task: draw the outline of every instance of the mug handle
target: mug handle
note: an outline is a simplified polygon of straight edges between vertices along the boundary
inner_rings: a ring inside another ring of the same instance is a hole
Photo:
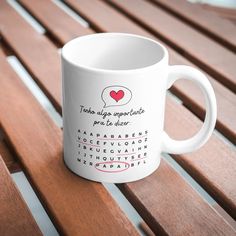
[[[163,133],[162,150],[164,152],[175,154],[179,154],[184,153],[191,152],[201,147],[208,140],[212,133],[215,127],[217,111],[215,94],[211,85],[208,79],[203,73],[196,69],[188,66],[180,65],[173,66],[169,66],[168,78],[167,85],[167,90],[171,87],[175,81],[183,78],[197,83],[203,92],[205,98],[206,108],[206,114],[203,126],[201,128],[194,136],[188,139],[179,141],[174,139],[170,138],[166,132]]]

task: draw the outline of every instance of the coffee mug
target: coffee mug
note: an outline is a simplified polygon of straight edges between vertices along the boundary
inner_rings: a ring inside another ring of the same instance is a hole
[[[68,168],[78,175],[91,180],[101,182],[120,183],[138,180],[149,175],[157,169],[160,163],[162,152],[177,154],[191,152],[201,147],[209,138],[213,131],[216,120],[216,101],[213,89],[205,75],[198,70],[188,66],[180,65],[168,66],[168,53],[165,47],[152,39],[136,35],[123,33],[99,33],[80,37],[69,42],[62,48],[63,126],[64,160]],[[167,89],[177,80],[182,78],[196,82],[201,89],[205,97],[206,107],[206,114],[203,126],[195,136],[186,140],[178,141],[169,137],[164,130],[164,117],[166,94]]]

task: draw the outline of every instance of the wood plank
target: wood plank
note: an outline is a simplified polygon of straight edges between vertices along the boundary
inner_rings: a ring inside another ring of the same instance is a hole
[[[56,225],[60,233],[65,235],[138,235],[135,229],[103,186],[102,184],[91,182],[77,176],[68,170],[64,164],[62,155],[62,132],[53,122],[8,64],[1,52],[0,55],[0,86],[1,90],[0,97],[0,119],[2,128],[18,156],[27,175],[43,204],[47,210],[51,218]]]
[[[153,0],[155,3],[175,16],[188,23],[199,30],[212,37],[219,42],[233,51],[236,52],[236,35],[235,31],[236,31],[235,25],[231,22],[218,16],[217,14],[204,9],[201,4],[197,4],[189,2],[185,0],[179,0],[175,1],[169,0]],[[236,10],[235,13],[236,16]]]
[[[0,155],[0,158],[0,205],[0,236],[16,236],[20,235],[29,236],[33,236],[42,235],[41,231],[36,223],[29,210],[20,193],[14,183]]]
[[[14,158],[5,141],[6,140],[1,140],[1,137],[0,139],[0,154],[2,157],[9,171],[12,173],[21,171],[21,168],[19,164],[15,158]]]
[[[39,1],[35,0],[30,1],[26,0],[19,1],[27,10],[31,12],[31,13],[36,19],[40,21],[40,22],[61,44],[65,44],[68,41],[74,38],[82,35],[94,33],[91,29],[87,28],[84,27],[72,18],[62,10],[53,3],[52,1],[44,0]]]
[[[185,163],[185,166],[189,173],[195,177],[206,190],[211,192],[220,204],[236,219],[236,194],[235,187],[231,180],[236,178],[236,173],[235,169],[236,163],[235,152],[223,141],[214,135],[213,135],[208,143],[200,150],[193,154],[181,155],[182,159],[181,164]],[[146,32],[113,9],[104,3],[105,2],[97,1],[67,0],[67,3],[71,6],[87,19],[92,24],[102,31],[107,31],[130,32],[139,34],[149,36]],[[178,133],[179,138],[186,138],[195,133],[197,129],[201,126],[201,122],[186,109],[182,106],[176,104],[167,98],[167,106],[168,112],[166,116],[167,127],[169,132],[172,134]],[[178,123],[179,129],[175,128]],[[173,121],[169,122],[168,123],[168,118]],[[183,126],[187,123],[189,127]],[[216,155],[216,159],[212,160]],[[108,21],[105,19],[111,19]]]
[[[223,219],[217,215],[215,211],[204,201],[198,195],[176,172],[173,172],[170,166],[162,160],[159,169],[151,175],[142,180],[126,184],[118,185],[121,190],[129,200],[129,201],[133,203],[136,209],[142,216],[156,235],[231,235],[235,235],[236,232],[230,227],[226,223]]]
[[[60,86],[60,59],[57,51],[54,45],[43,35],[38,34],[35,30],[26,23],[20,15],[15,12],[5,0],[0,0],[0,33],[4,41],[6,41],[12,48],[14,52],[28,70],[33,76],[36,81],[50,99],[57,110],[60,111],[61,91]],[[51,64],[56,66],[47,66]],[[56,89],[53,88],[57,85]]]
[[[91,0],[92,1],[86,1],[80,0],[76,1],[72,0],[67,0],[66,3],[76,10],[96,28],[100,31],[109,32],[125,32],[138,34],[153,38],[158,41],[154,36],[146,31],[106,4],[104,2]],[[233,118],[236,112],[236,98],[235,94],[226,89],[224,86],[215,81],[212,77],[208,76],[216,94],[217,103],[218,109],[217,128],[234,143],[236,144],[236,123]],[[196,89],[191,82],[182,81],[178,81],[171,90],[183,100],[183,101],[192,111],[203,119],[204,117],[204,110],[205,104],[200,90]],[[193,66],[193,64],[191,63],[179,54],[178,54],[165,44],[170,54],[170,64],[183,64]],[[118,4],[122,4],[120,0]],[[105,19],[111,19],[108,21]]]
[[[60,17],[54,16],[54,10],[58,12],[58,7],[46,0],[42,7],[38,6],[37,0],[21,0],[21,4],[25,7],[30,10],[33,15],[50,31],[51,31],[55,38],[63,44],[69,39],[74,37],[77,31],[73,32],[77,25],[80,29],[80,24],[74,20],[73,23],[67,24],[67,27],[59,28],[58,25],[60,25],[67,21],[68,15],[60,11]],[[218,115],[217,128],[226,136],[231,139],[231,141],[236,143],[236,123],[232,118],[236,112],[236,98],[234,94],[217,82],[211,77],[209,77],[210,80],[216,93],[218,108]],[[171,90],[184,101],[185,105],[199,116],[204,118],[204,101],[200,90],[196,89],[191,82],[179,81]],[[118,12],[113,11],[108,17],[116,18],[117,22],[121,22],[125,24],[116,24],[114,27],[108,21],[101,26],[100,24],[95,27],[97,27],[104,31],[110,31],[119,30],[119,25],[123,27],[128,26],[127,32],[138,33],[150,37],[154,37],[122,16],[120,16]],[[168,48],[172,64],[185,64],[193,66],[191,63],[169,48]],[[104,19],[101,13],[96,13],[95,15],[89,17],[93,24]],[[104,7],[102,8],[104,4],[100,2],[99,7],[107,14]],[[55,23],[51,18],[58,19]],[[108,9],[108,14],[113,9]],[[53,30],[57,27],[58,31]],[[66,38],[62,36],[66,34]],[[30,36],[27,40],[31,40]],[[85,7],[82,4],[81,7]],[[87,7],[86,10],[90,10]],[[121,32],[125,30],[121,29]]]
[[[218,15],[219,16],[227,19],[231,21],[235,24],[236,20],[236,9],[230,8],[219,7],[211,5],[205,4],[197,4],[201,6],[201,8],[208,10],[206,11],[211,11]]]
[[[109,0],[129,15],[156,35],[164,40],[183,55],[198,65],[215,78],[234,92],[236,92],[236,80],[235,76],[236,72],[236,57],[234,52],[232,52],[188,25],[172,16],[148,1],[140,0],[135,1],[130,0]]]

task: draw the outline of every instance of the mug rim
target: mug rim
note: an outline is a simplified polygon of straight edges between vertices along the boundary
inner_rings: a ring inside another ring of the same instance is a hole
[[[143,72],[154,69],[155,68],[163,63],[163,62],[168,61],[168,52],[166,48],[160,43],[155,40],[152,39],[147,37],[135,34],[126,33],[112,32],[108,32],[106,33],[97,33],[81,36],[73,39],[66,43],[62,48],[61,53],[61,57],[71,65],[82,70],[88,71],[91,72],[102,73],[123,74],[138,72]],[[153,64],[146,66],[141,67],[132,69],[110,69],[98,68],[90,66],[87,66],[83,64],[77,63],[75,63],[72,59],[68,58],[66,50],[72,44],[78,41],[84,40],[88,38],[105,36],[107,35],[113,35],[131,37],[140,39],[145,40],[151,42],[155,44],[161,48],[163,52],[163,54],[162,58]]]

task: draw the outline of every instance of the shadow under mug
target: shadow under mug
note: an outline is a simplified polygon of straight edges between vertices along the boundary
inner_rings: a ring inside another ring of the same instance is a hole
[[[64,160],[69,169],[78,175],[90,180],[102,182],[119,183],[134,181],[146,177],[159,167],[161,152],[179,154],[193,151],[201,147],[209,138],[214,128],[216,120],[216,101],[213,89],[205,75],[197,69],[182,65],[168,66],[168,53],[165,47],[159,43],[151,39],[136,35],[123,33],[100,33],[79,37],[69,42],[62,48],[62,79],[63,101],[63,126]],[[200,88],[205,96],[206,110],[205,121],[199,132],[189,139],[179,141],[171,139],[164,130],[164,119],[166,92],[178,78],[194,81]]]

